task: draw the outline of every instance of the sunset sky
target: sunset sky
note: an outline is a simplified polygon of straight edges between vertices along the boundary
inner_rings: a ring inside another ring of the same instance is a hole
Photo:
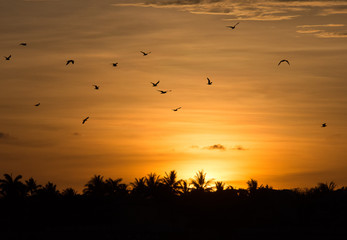
[[[347,183],[347,1],[248,0],[0,0],[0,84],[0,179],[4,173],[22,174],[24,179],[34,177],[41,185],[52,180],[60,189],[70,186],[80,191],[85,183],[95,174],[122,179],[128,183],[151,172],[163,175],[171,170],[177,170],[179,178],[190,179],[202,168],[207,174],[207,178],[222,181],[237,188],[246,186],[246,181],[252,178],[276,188],[312,187],[319,182],[335,181],[339,188]],[[278,67],[278,62],[286,58],[291,64],[282,63]],[[75,64],[65,65],[68,59],[75,59]],[[158,90],[173,90],[161,95]],[[213,81],[212,85],[207,85],[207,77]],[[140,51],[152,52],[145,57]],[[150,83],[160,81],[156,88]],[[119,62],[117,67],[112,66],[112,62]],[[99,90],[94,89],[93,84],[100,86]],[[88,120],[82,125],[82,120],[88,116]],[[227,28],[238,23],[235,29]],[[326,121],[327,128],[320,127]],[[171,109],[183,107],[176,112]]]

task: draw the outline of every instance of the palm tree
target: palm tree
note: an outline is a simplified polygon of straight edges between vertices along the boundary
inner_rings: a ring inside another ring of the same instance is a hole
[[[37,185],[36,181],[31,177],[30,179],[29,177],[29,179],[25,181],[26,189],[27,191],[30,195],[31,196],[35,195],[37,193],[38,189],[42,187],[41,185]]]
[[[146,192],[146,188],[145,177],[143,177],[138,179],[136,178],[135,177],[135,181],[129,184],[133,187],[132,188],[131,193],[137,196],[144,197]]]
[[[101,197],[105,195],[105,183],[103,179],[103,176],[99,175],[95,175],[85,184],[85,188],[83,189],[83,193],[86,195],[96,197]]]
[[[57,190],[57,186],[51,182],[48,182],[47,184],[38,190],[38,195],[45,198],[55,198],[59,196],[59,190]]]
[[[328,185],[328,183],[318,183],[316,188],[315,186],[315,190],[316,192],[325,193],[333,192],[337,186],[335,182],[331,181]]]
[[[180,180],[179,185],[180,195],[187,195],[189,193],[191,189],[189,187],[190,185],[187,180]]]
[[[250,195],[253,196],[256,192],[258,188],[258,181],[257,181],[253,179],[249,179],[251,180],[247,181],[248,189]]]
[[[215,182],[216,193],[217,192],[223,192],[224,191],[225,183],[222,182],[222,181],[219,181]]]
[[[163,185],[168,189],[170,193],[175,194],[177,194],[179,192],[180,188],[180,182],[183,180],[177,180],[177,172],[175,170],[171,170],[169,174],[165,172],[165,175],[162,180]]]
[[[106,194],[110,196],[121,195],[126,195],[127,193],[127,185],[123,183],[121,183],[122,179],[123,178],[118,178],[114,180],[112,178],[108,178],[105,182],[106,192]]]
[[[155,173],[149,173],[145,178],[145,182],[148,194],[149,194],[149,197],[153,197],[157,195],[159,192],[159,190],[162,185],[162,181],[160,178],[160,176]]]
[[[66,198],[70,199],[76,197],[78,195],[77,191],[70,187],[65,189],[64,189],[61,194],[64,198]]]
[[[212,189],[213,188],[208,186],[212,183],[212,180],[214,179],[206,180],[206,172],[205,174],[203,170],[200,171],[199,170],[191,181],[191,185],[192,184],[195,191],[204,192],[208,192],[212,190]]]
[[[0,179],[0,192],[5,198],[12,199],[18,199],[25,196],[26,192],[25,186],[20,180],[22,177],[22,175],[19,175],[14,178],[12,177],[12,173],[11,175],[7,174],[4,174],[4,179]]]

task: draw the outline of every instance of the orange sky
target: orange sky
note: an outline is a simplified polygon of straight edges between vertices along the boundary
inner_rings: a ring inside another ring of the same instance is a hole
[[[0,173],[22,174],[24,178],[34,177],[42,184],[51,180],[61,188],[71,186],[79,190],[95,174],[116,178],[121,177],[128,183],[151,172],[161,174],[176,169],[180,178],[189,179],[199,170],[205,169],[208,178],[226,182],[236,187],[246,187],[246,181],[252,178],[276,188],[311,187],[318,182],[335,181],[339,186],[346,185],[347,103],[346,63],[347,59],[347,1],[271,1],[259,0],[246,3],[240,0],[152,0],[125,1],[109,0],[54,0],[30,1],[0,1],[1,34],[0,49],[2,56],[12,55],[10,62],[2,58],[0,65]],[[277,65],[281,59],[288,59],[291,65]],[[65,65],[67,59],[75,59],[75,65]],[[152,51],[146,58],[139,51]],[[173,90],[163,96],[158,90]],[[241,23],[233,30],[225,26]],[[100,85],[100,90],[94,90],[92,84]],[[214,83],[207,86],[207,76]],[[26,48],[18,44],[22,42],[28,42]],[[155,89],[150,82],[159,81]],[[119,62],[118,67],[112,67],[113,62]],[[176,113],[171,109],[182,106]],[[324,121],[329,127],[320,128]],[[83,126],[82,119],[90,117]],[[40,101],[40,107],[33,106]]]

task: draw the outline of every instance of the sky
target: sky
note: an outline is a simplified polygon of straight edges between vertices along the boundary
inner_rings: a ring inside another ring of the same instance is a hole
[[[85,183],[95,174],[113,178],[122,178],[127,184],[154,171],[161,176],[172,170],[177,170],[179,178],[190,180],[198,170],[205,170],[208,179],[223,181],[236,188],[246,187],[246,181],[252,178],[276,188],[312,187],[319,182],[335,181],[339,187],[347,185],[347,125],[347,67],[347,1],[248,0],[0,0],[0,55],[0,173],[22,174],[24,179],[34,177],[41,185],[52,180],[59,189],[73,187],[80,191]],[[287,59],[291,65],[285,63],[278,64],[281,59]],[[65,65],[68,59],[73,59],[75,64]],[[158,90],[172,90],[162,95]],[[156,88],[150,83],[160,81]],[[146,57],[139,51],[150,52]],[[234,29],[228,27],[240,22]],[[207,86],[207,77],[213,82]],[[83,125],[82,119],[90,117]],[[327,128],[320,127],[325,121]],[[11,54],[10,60],[4,59]],[[178,111],[171,110],[180,107]]]

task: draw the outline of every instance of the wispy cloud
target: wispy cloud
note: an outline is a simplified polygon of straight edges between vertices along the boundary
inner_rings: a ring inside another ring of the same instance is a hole
[[[242,151],[249,150],[245,148],[242,146],[238,145],[236,146],[235,146],[229,149],[233,150]]]
[[[2,132],[0,132],[0,140],[9,139],[10,139],[10,135],[6,133]]]
[[[296,27],[301,28],[307,28],[322,27],[342,27],[346,25],[342,24],[322,24],[320,25],[300,25]]]
[[[112,4],[115,6],[130,6],[143,7],[166,8],[175,8],[183,11],[187,11],[196,14],[206,14],[221,15],[229,17],[224,20],[242,20],[265,21],[270,21],[287,20],[310,13],[314,15],[319,15],[346,14],[347,12],[347,0],[335,1],[331,0],[323,1],[317,1],[279,0],[255,0],[251,1],[237,0],[141,0],[129,1],[125,3]]]
[[[297,28],[301,28],[295,32],[305,34],[312,34],[317,37],[320,38],[346,38],[347,36],[347,31],[344,29],[337,29],[335,28],[340,28],[346,26],[343,24],[323,24],[319,25],[303,25],[297,26]],[[330,30],[332,29],[333,27],[335,31]]]

